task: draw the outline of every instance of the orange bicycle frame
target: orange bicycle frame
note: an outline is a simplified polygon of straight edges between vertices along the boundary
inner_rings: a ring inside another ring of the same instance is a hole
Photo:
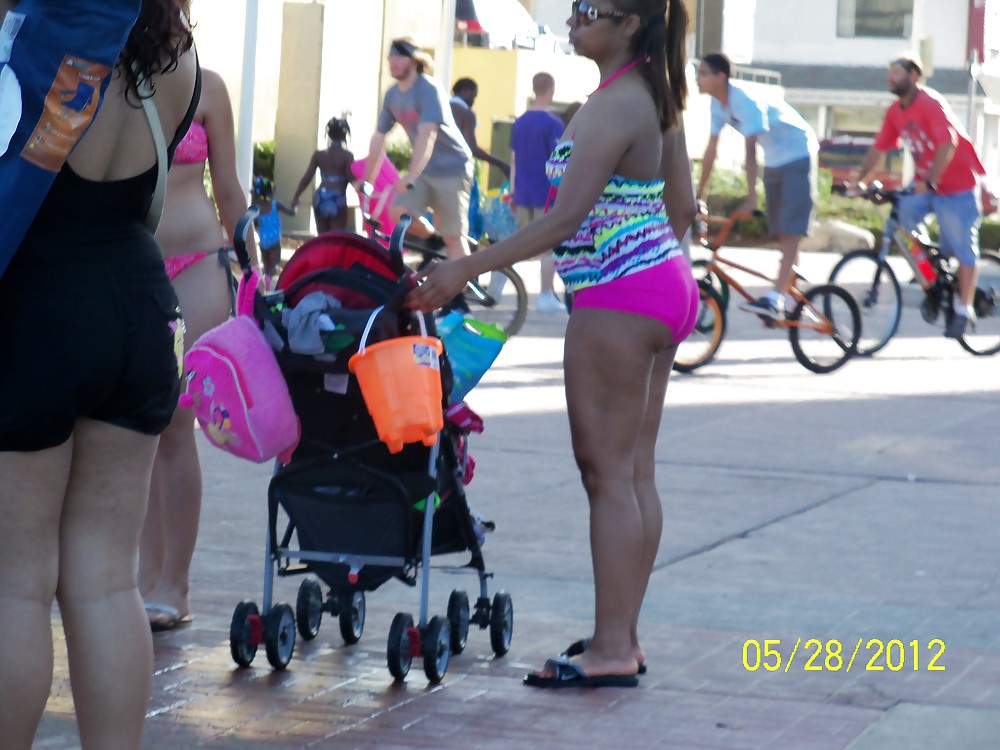
[[[717,275],[728,285],[749,302],[755,299],[744,287],[729,274],[721,264],[769,282],[774,281],[762,272],[721,256],[719,251],[738,221],[754,218],[750,213],[736,211],[726,218],[703,216],[704,223],[722,225],[713,242],[709,242],[706,233],[702,232],[699,238],[703,247],[711,253],[712,257],[707,263],[708,271]],[[769,327],[782,328],[806,328],[831,336],[835,330],[833,323],[795,287],[795,282],[800,276],[796,270],[789,292],[795,300],[810,310],[814,320],[791,319],[787,318],[765,322]]]

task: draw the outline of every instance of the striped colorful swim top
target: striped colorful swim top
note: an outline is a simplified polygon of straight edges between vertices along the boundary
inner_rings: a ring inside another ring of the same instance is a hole
[[[667,219],[663,196],[664,180],[640,181],[612,175],[607,186],[575,236],[554,250],[555,267],[567,289],[573,291],[614,280],[650,268],[681,254],[682,250]],[[573,143],[571,138],[557,144],[546,164],[546,174],[554,190],[558,189],[571,155]]]

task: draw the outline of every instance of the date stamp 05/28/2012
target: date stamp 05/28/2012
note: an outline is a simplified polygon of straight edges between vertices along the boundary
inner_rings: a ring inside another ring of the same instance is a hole
[[[850,672],[854,669],[868,671],[945,671],[944,656],[947,644],[941,639],[931,639],[925,642],[915,639],[907,642],[897,639],[886,640],[860,637],[855,641],[843,641],[836,639],[798,639],[793,643],[779,639],[749,639],[743,642],[742,656],[744,668],[748,671],[789,672],[793,667],[807,671]]]

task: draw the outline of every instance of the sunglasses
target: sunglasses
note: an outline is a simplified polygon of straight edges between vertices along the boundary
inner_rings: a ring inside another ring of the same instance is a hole
[[[623,18],[630,14],[623,11],[615,10],[601,10],[593,6],[585,0],[573,0],[571,7],[571,12],[578,22],[584,25],[588,25],[603,18]]]

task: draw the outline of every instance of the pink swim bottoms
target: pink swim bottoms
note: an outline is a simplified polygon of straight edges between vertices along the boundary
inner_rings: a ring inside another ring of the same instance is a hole
[[[168,278],[172,281],[182,272],[191,266],[209,256],[212,253],[204,252],[197,252],[180,255],[164,257],[164,264],[167,272]]]
[[[673,343],[680,343],[692,332],[696,321],[699,302],[699,292],[687,260],[680,254],[651,268],[601,284],[583,288],[574,294],[573,308],[594,308],[619,311],[649,317],[659,321],[668,327],[673,334]]]

